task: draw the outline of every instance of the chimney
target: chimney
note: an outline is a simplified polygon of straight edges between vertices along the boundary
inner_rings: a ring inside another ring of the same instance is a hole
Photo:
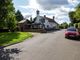
[[[47,15],[44,15],[44,19],[46,16]]]
[[[53,21],[55,18],[55,16],[53,16]]]
[[[41,13],[40,12],[38,9],[36,12],[37,16]]]

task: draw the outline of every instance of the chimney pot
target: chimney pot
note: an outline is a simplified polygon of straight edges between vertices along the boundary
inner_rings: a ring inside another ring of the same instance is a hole
[[[46,17],[46,15],[43,16]]]

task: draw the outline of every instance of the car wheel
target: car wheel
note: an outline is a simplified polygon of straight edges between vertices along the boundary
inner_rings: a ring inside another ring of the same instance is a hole
[[[65,38],[68,38],[68,36],[65,36]]]

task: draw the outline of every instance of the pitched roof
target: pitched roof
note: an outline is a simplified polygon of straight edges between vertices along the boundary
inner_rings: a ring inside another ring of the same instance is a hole
[[[31,24],[32,22],[30,20],[26,19],[27,20],[22,20],[19,22],[17,23],[26,23],[24,22]]]
[[[46,17],[43,17],[46,19],[50,22],[54,22],[54,20],[50,18]]]
[[[40,16],[38,17],[42,17],[40,18],[44,20],[45,19],[49,21],[49,22],[53,22],[57,24],[58,24],[55,20],[45,16],[46,17]],[[35,23],[37,17],[35,17],[34,20]]]
[[[47,17],[44,18],[46,19],[50,22],[54,22],[54,23],[58,24],[55,20]]]
[[[19,22],[17,23],[22,23],[26,22],[26,20],[22,20]]]

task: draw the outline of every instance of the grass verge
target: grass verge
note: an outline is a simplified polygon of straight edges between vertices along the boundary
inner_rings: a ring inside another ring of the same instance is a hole
[[[0,46],[5,46],[17,43],[22,42],[26,39],[33,37],[32,36],[32,34],[28,32],[3,32],[5,33],[0,33]]]

